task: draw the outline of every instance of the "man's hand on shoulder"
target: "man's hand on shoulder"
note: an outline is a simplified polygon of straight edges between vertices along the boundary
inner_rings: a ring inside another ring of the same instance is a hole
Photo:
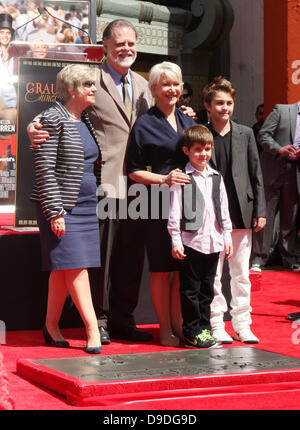
[[[180,108],[183,112],[184,114],[189,116],[196,120],[197,119],[196,114],[196,112],[191,107],[182,105]]]
[[[27,130],[28,136],[31,143],[31,147],[34,149],[38,149],[40,145],[41,144],[45,142],[49,136],[49,135],[48,131],[44,130],[42,124],[41,124],[37,122],[32,122],[28,124]]]

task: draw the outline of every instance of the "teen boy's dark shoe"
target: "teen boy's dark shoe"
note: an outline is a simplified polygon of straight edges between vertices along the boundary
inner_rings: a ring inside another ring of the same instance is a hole
[[[140,330],[135,326],[130,326],[125,328],[116,330],[117,329],[110,328],[109,333],[110,331],[110,337],[113,339],[122,339],[134,341],[139,342],[149,341],[153,339],[153,337],[151,333],[144,331]]]
[[[184,337],[184,339],[185,347],[190,348],[210,348],[208,349],[217,348],[222,348],[222,344],[215,341],[213,337],[211,335],[209,330],[208,329],[204,329],[197,335],[193,338]]]

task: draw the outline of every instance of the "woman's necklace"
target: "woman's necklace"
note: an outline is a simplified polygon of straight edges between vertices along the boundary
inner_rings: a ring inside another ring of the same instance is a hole
[[[79,116],[77,116],[70,111],[68,104],[65,104],[64,106],[67,111],[69,115],[69,119],[72,121],[81,121],[81,113],[79,113]],[[73,107],[71,106],[70,106],[71,108]]]
[[[81,121],[81,118],[79,118],[73,114],[69,112],[70,118],[72,121]]]

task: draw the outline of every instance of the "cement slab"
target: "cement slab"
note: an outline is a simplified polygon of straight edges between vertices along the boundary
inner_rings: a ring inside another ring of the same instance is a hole
[[[230,348],[195,350],[185,350],[158,352],[152,353],[107,355],[98,355],[86,357],[33,360],[35,362],[46,367],[86,382],[95,382],[122,381],[168,377],[244,373],[277,370],[300,369],[300,359],[298,359],[252,347],[236,347]]]

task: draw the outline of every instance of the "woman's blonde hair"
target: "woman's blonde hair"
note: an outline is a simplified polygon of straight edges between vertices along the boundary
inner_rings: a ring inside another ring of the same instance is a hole
[[[150,70],[149,75],[149,79],[148,84],[150,89],[155,85],[157,85],[162,76],[164,76],[173,80],[177,80],[183,87],[182,77],[182,73],[181,69],[177,64],[170,62],[164,61],[153,66]]]
[[[76,90],[80,93],[84,92],[83,91],[83,86],[84,82],[91,81],[95,82],[96,78],[96,67],[82,64],[70,64],[61,69],[57,75],[56,82],[56,96],[60,101],[64,102],[70,98],[70,91]]]

